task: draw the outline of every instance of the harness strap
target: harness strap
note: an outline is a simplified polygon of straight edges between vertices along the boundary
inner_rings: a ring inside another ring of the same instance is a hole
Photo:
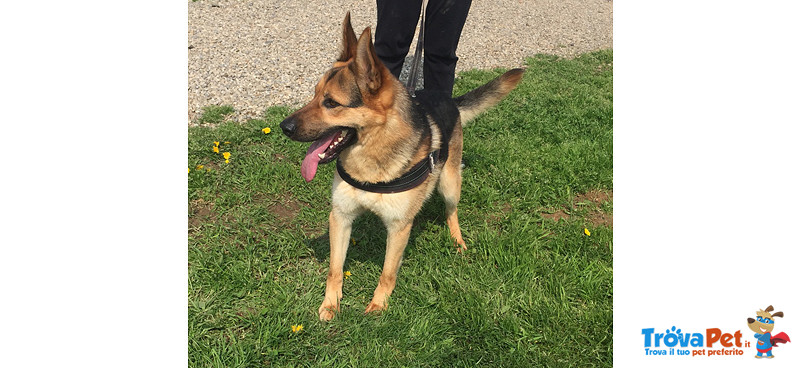
[[[341,178],[350,185],[358,189],[370,192],[387,194],[390,193],[396,193],[406,191],[416,187],[426,180],[440,159],[440,149],[432,152],[424,159],[413,166],[408,172],[396,179],[387,182],[369,183],[361,182],[351,177],[343,168],[340,160],[337,160],[336,168]]]

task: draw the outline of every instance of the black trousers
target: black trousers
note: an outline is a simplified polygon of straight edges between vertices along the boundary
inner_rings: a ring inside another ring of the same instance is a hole
[[[424,89],[441,91],[452,95],[457,57],[455,53],[472,0],[429,0],[426,10],[424,45],[424,60],[423,67]],[[375,49],[378,56],[395,76],[399,77],[405,58],[408,53],[421,12],[422,0],[377,0],[377,24],[375,34]]]

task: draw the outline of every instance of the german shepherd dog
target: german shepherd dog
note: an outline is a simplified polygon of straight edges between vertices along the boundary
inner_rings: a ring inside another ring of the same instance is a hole
[[[330,265],[324,299],[318,310],[320,320],[330,320],[338,310],[342,296],[343,268],[354,219],[365,211],[371,211],[380,217],[387,228],[388,236],[383,270],[371,301],[364,312],[383,311],[395,286],[397,274],[415,216],[436,187],[443,196],[446,207],[446,221],[458,252],[467,249],[459,226],[456,207],[460,197],[461,188],[462,128],[469,120],[496,104],[512,90],[522,78],[523,69],[514,69],[464,95],[454,99],[448,95],[418,91],[413,98],[377,57],[368,26],[357,39],[352,27],[349,11],[344,19],[341,55],[316,85],[314,98],[306,105],[286,118],[280,125],[285,135],[295,141],[312,142],[301,165],[301,173],[307,182],[313,180],[319,164],[338,160],[332,186],[332,210],[329,215]],[[398,178],[408,178],[410,171],[415,182],[397,184]],[[378,186],[378,190],[371,190],[369,186]]]

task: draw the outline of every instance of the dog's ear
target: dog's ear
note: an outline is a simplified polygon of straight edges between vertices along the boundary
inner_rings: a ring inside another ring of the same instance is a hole
[[[343,22],[343,36],[341,48],[341,53],[338,60],[344,62],[355,56],[357,49],[358,40],[357,39],[351,23],[351,19],[350,12],[348,11]]]
[[[768,312],[769,312],[773,310],[774,310],[773,306],[771,305],[769,306],[763,311]]]
[[[780,312],[776,312],[772,314],[772,317],[782,317],[782,318],[784,317],[784,313],[779,311]]]
[[[372,40],[370,27],[367,27],[362,33],[358,40],[358,45],[357,49],[356,62],[358,68],[360,84],[363,84],[369,91],[374,93],[380,88],[382,81],[382,68],[384,68],[382,63],[378,58]]]

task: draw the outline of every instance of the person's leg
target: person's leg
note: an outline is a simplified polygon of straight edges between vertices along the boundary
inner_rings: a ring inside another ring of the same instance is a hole
[[[375,49],[379,58],[395,77],[399,77],[406,56],[410,47],[419,18],[422,4],[422,0],[377,0],[377,23],[375,31]]]
[[[455,53],[465,21],[471,5],[471,0],[429,0],[426,11],[424,50],[424,61],[423,72],[425,89],[441,91],[452,95],[455,73],[455,69],[458,58]]]

